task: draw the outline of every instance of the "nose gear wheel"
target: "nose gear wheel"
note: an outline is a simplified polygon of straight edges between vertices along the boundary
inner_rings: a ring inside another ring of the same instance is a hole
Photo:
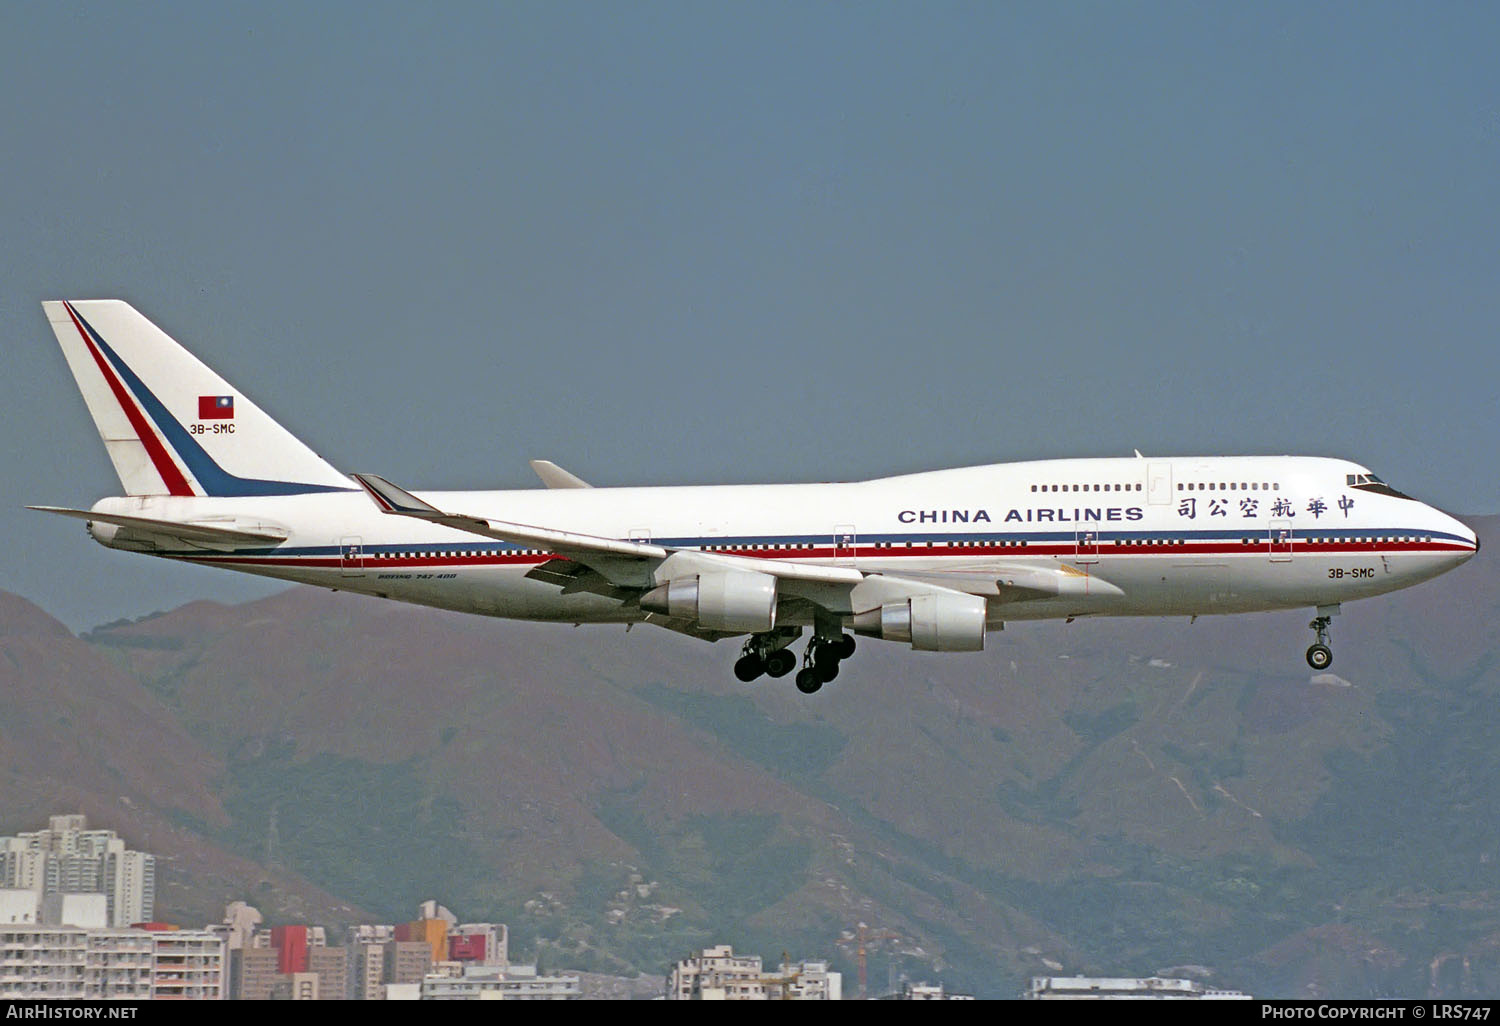
[[[1332,617],[1328,615],[1319,615],[1308,624],[1316,633],[1316,642],[1306,651],[1306,661],[1311,668],[1317,671],[1327,670],[1333,660],[1333,654],[1329,644],[1328,634]]]

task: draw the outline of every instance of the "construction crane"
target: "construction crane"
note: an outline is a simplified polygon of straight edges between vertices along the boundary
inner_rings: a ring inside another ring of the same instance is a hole
[[[886,930],[875,930],[868,927],[866,923],[860,921],[851,937],[837,942],[840,946],[846,946],[853,942],[856,946],[856,953],[858,972],[858,996],[861,1001],[867,999],[867,948],[870,943],[888,940],[902,940],[902,935]]]
[[[755,978],[756,982],[766,989],[768,996],[773,993],[777,994],[781,1000],[791,999],[793,988],[800,983],[803,971],[798,968],[776,974],[763,974]],[[787,952],[782,951],[782,970],[788,970],[790,966]]]

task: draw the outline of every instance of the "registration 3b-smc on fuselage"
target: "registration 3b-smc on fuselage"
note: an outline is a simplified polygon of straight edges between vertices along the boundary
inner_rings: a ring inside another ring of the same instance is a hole
[[[1328,626],[1343,603],[1415,585],[1471,559],[1480,542],[1465,524],[1390,487],[1364,467],[1343,459],[1292,456],[1078,459],[997,464],[846,483],[596,488],[548,462],[532,461],[546,488],[516,491],[407,491],[376,475],[339,472],[137,311],[118,299],[42,304],[125,490],[88,508],[34,507],[87,521],[89,534],[108,547],[380,597],[493,616],[570,623],[649,623],[710,641],[742,636],[737,677],[783,676],[798,667],[790,644],[810,633],[795,683],[810,694],[835,677],[861,634],[935,652],[974,652],[1006,621],[1096,616],[1203,615],[1311,608],[1315,638],[1306,659],[1317,670],[1332,663]]]

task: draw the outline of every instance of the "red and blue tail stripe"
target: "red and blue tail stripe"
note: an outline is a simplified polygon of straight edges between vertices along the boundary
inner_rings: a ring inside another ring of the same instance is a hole
[[[354,490],[328,485],[240,477],[229,473],[207,454],[153,392],[69,302],[63,304],[86,347],[139,438],[170,496],[244,496],[285,495]]]

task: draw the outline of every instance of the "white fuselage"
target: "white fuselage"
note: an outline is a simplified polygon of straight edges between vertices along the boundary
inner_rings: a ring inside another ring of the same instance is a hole
[[[1303,457],[1204,457],[1053,460],[937,471],[852,483],[419,493],[421,498],[447,511],[610,538],[644,540],[668,547],[855,568],[866,573],[1048,569],[1086,580],[1075,594],[990,602],[988,622],[1093,615],[1212,614],[1327,606],[1396,590],[1436,576],[1472,557],[1479,544],[1471,529],[1436,509],[1363,480],[1369,471],[1343,460]],[[326,587],[494,616],[572,622],[629,622],[646,619],[637,602],[619,596],[567,589],[526,575],[554,557],[436,524],[382,513],[362,490],[321,494],[235,498],[144,496],[104,499],[95,511],[286,531],[286,543],[257,550],[163,549],[102,523],[90,529],[104,544]],[[799,623],[797,609],[789,608],[778,622]]]

